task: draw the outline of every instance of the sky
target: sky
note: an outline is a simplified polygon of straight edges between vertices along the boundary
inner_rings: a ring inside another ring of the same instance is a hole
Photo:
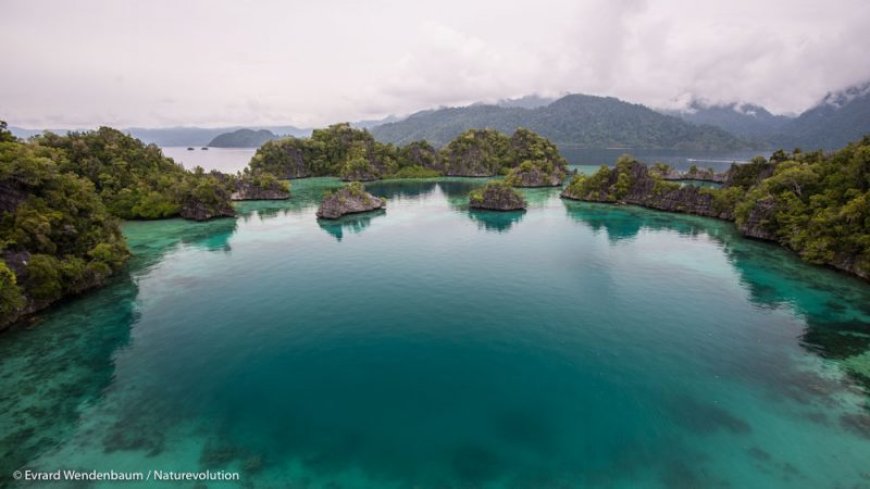
[[[534,94],[553,96],[569,93],[604,95],[661,108],[679,108],[694,98],[714,103],[740,101],[761,104],[776,113],[797,114],[819,101],[827,92],[870,80],[870,0],[729,0],[725,1],[649,0],[440,0],[436,1],[340,0],[147,0],[0,0],[0,117],[12,125],[35,128],[133,127],[260,125],[320,126],[339,121],[373,119],[442,106],[455,106]]]

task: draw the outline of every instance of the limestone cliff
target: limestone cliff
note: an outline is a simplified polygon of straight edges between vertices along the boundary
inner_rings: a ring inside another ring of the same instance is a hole
[[[645,165],[632,160],[621,164],[617,169],[607,171],[606,175],[599,173],[592,177],[579,176],[568,185],[560,196],[575,200],[632,204],[672,212],[686,213],[731,220],[734,212],[718,204],[713,193],[699,187],[689,186],[682,187],[653,176]]]
[[[234,191],[231,195],[232,201],[257,200],[285,200],[290,198],[290,193],[285,184],[279,181],[262,182],[240,179],[235,185]]]
[[[556,187],[561,185],[567,173],[564,168],[555,166],[551,164],[538,164],[527,161],[512,170],[507,175],[506,179],[513,187],[524,187],[528,188],[541,187]]]
[[[521,195],[508,184],[504,182],[490,182],[481,188],[473,191],[469,194],[469,206],[474,209],[479,209],[501,211],[509,211],[522,210],[526,208],[526,201]]]
[[[325,196],[316,214],[318,218],[325,219],[336,219],[344,215],[371,211],[385,208],[386,204],[385,199],[376,197],[365,191],[363,185],[358,182],[353,182],[332,193]]]

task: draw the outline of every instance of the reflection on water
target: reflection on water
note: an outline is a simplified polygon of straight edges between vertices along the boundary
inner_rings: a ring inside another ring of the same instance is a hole
[[[202,223],[172,219],[154,222],[133,221],[125,224],[124,230],[133,255],[124,271],[102,290],[63,303],[38,316],[34,325],[6,332],[0,340],[0,411],[4,412],[0,420],[0,474],[7,475],[24,466],[42,452],[60,443],[73,432],[82,406],[99,401],[111,387],[115,377],[115,357],[118,351],[131,346],[131,328],[141,317],[135,301],[139,292],[138,279],[168,254],[182,245],[209,251],[230,251],[229,240],[236,229],[236,219],[219,219]],[[138,435],[127,425],[115,434],[124,433],[117,444],[131,443],[130,437],[148,436],[147,431]],[[153,419],[139,412],[142,421]],[[0,488],[9,482],[4,475]]]
[[[386,210],[381,209],[379,210],[363,213],[346,215],[338,219],[318,219],[317,222],[319,227],[334,237],[337,241],[341,241],[345,232],[354,233],[359,233],[366,229],[371,223],[372,219],[386,215]]]
[[[133,254],[129,268],[136,270],[143,266],[159,262],[163,255],[177,246],[182,245],[187,245],[211,251],[231,251],[229,241],[237,229],[238,223],[236,218],[220,218],[203,222],[196,222],[179,219],[171,219],[159,221],[129,221],[124,224],[123,230]]]
[[[384,197],[388,199],[405,198],[411,199],[421,197],[430,194],[435,191],[439,184],[434,179],[404,179],[400,180],[379,181],[368,183],[365,186],[367,191],[379,197]]]
[[[515,211],[505,212],[470,209],[468,214],[471,219],[477,223],[479,228],[489,231],[493,231],[501,233],[506,232],[515,224],[521,221],[526,211]]]
[[[870,289],[858,279],[832,270],[802,264],[792,255],[774,244],[743,239],[732,224],[691,216],[680,216],[633,207],[625,207],[563,200],[567,213],[572,219],[582,222],[597,232],[603,230],[610,241],[631,240],[644,230],[669,230],[693,238],[704,236],[717,242],[741,277],[741,281],[751,300],[759,306],[774,309],[784,307],[794,310],[806,319],[807,326],[800,339],[804,348],[825,358],[844,361],[849,375],[870,388],[870,364],[865,356],[870,350]],[[830,384],[828,380],[807,374],[801,383],[815,385],[819,395],[835,396],[839,389],[819,387]],[[788,390],[797,383],[778,380],[777,385]],[[870,424],[866,431],[870,435]]]

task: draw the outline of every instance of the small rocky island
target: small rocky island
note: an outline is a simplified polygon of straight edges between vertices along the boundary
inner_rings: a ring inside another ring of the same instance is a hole
[[[251,174],[245,173],[235,180],[234,190],[230,197],[233,201],[256,200],[286,200],[290,198],[290,190],[288,182],[280,180],[272,175],[267,173],[259,174]]]
[[[512,187],[525,187],[529,188],[544,187],[556,187],[561,186],[562,182],[567,175],[567,171],[564,165],[556,165],[549,161],[536,161],[526,160],[508,173],[506,180]]]
[[[494,181],[488,183],[481,188],[473,190],[469,195],[469,206],[474,209],[478,209],[500,211],[507,211],[524,210],[527,204],[524,198],[508,183],[504,181]]]
[[[326,194],[316,214],[319,219],[335,219],[348,214],[353,214],[382,209],[386,207],[386,201],[365,191],[363,184],[359,182],[353,182],[334,192]]]

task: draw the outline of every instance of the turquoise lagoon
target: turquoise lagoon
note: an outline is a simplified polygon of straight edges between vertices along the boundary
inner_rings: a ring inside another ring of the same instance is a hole
[[[313,215],[322,190],[339,185],[335,179],[296,180],[291,201],[240,204],[240,217],[199,224],[177,220],[126,223],[125,232],[135,253],[127,271],[108,287],[51,309],[32,325],[0,336],[0,487],[118,487],[118,483],[15,483],[13,470],[230,471],[240,474],[237,482],[124,483],[124,487],[383,488],[870,488],[870,286],[850,277],[802,263],[773,245],[742,239],[729,223],[634,208],[562,201],[553,189],[526,191],[531,207],[523,213],[470,212],[464,201],[479,179],[452,179],[385,182],[369,185],[372,192],[389,198],[387,211],[320,223]]]

